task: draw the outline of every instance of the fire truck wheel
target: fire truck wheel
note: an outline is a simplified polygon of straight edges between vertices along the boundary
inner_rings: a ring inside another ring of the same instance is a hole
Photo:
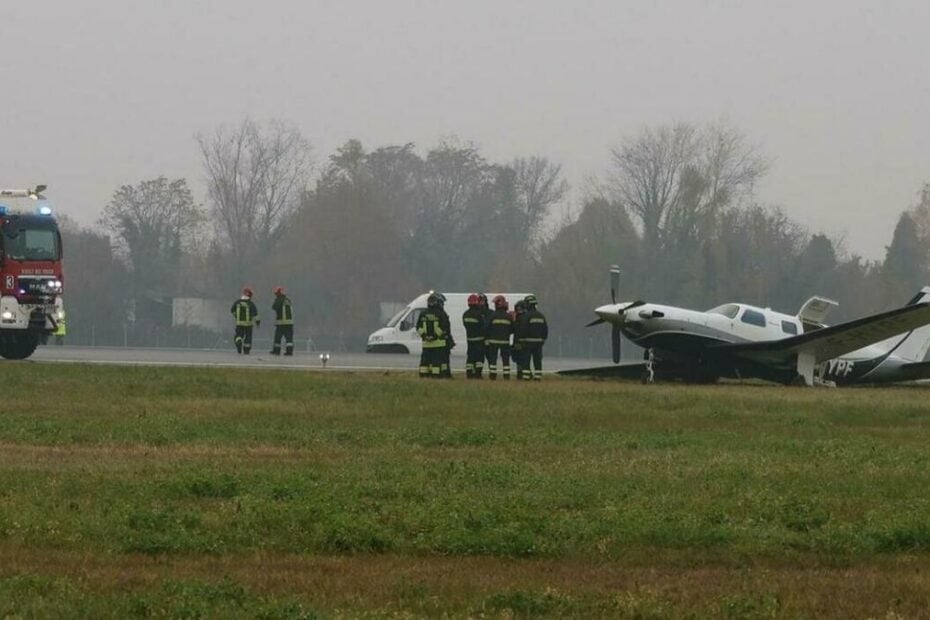
[[[17,360],[29,358],[38,346],[38,338],[33,334],[23,334],[14,336],[0,342],[0,356],[9,359]]]

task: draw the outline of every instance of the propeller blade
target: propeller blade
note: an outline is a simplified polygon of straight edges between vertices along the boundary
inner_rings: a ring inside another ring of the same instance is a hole
[[[612,330],[612,358],[614,363],[617,364],[620,362],[621,352],[621,333],[619,327],[614,323]]]
[[[619,288],[620,270],[618,265],[612,265],[610,269],[610,287],[611,301],[613,304],[617,304],[616,298]]]
[[[599,318],[595,320],[586,325],[585,327],[589,327],[597,325],[606,322],[604,318]]]
[[[629,310],[646,304],[647,302],[640,300],[631,303],[619,310],[622,314]]]

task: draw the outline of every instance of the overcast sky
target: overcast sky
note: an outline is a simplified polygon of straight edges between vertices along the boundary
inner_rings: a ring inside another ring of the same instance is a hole
[[[881,257],[900,211],[913,204],[921,185],[930,180],[930,2],[796,1],[627,1],[475,0],[461,1],[181,0],[51,2],[3,2],[2,104],[0,108],[0,187],[49,183],[49,197],[59,210],[90,224],[119,185],[162,175],[188,178],[203,201],[202,175],[194,135],[244,118],[292,120],[314,144],[319,160],[353,136],[370,147],[412,141],[424,149],[451,134],[476,142],[491,161],[506,161],[517,155],[542,154],[562,164],[574,188],[607,169],[610,147],[644,126],[681,120],[701,123],[724,119],[738,126],[774,160],[772,171],[758,189],[758,199],[779,205],[813,231],[844,237],[848,250],[873,258]]]

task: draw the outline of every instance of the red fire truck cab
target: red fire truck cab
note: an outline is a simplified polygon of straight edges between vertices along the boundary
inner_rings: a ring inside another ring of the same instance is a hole
[[[57,322],[65,316],[62,303],[63,284],[61,235],[50,208],[41,193],[46,187],[41,185],[32,190],[12,190],[0,189],[0,356],[9,359],[24,359],[30,356],[39,344],[44,344],[57,327]],[[31,211],[17,207],[24,204],[34,207]]]

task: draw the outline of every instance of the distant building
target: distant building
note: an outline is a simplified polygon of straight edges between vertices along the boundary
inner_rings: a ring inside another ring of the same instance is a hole
[[[223,332],[229,325],[231,320],[227,303],[216,299],[185,297],[177,297],[172,300],[172,327],[197,327],[216,332]]]

